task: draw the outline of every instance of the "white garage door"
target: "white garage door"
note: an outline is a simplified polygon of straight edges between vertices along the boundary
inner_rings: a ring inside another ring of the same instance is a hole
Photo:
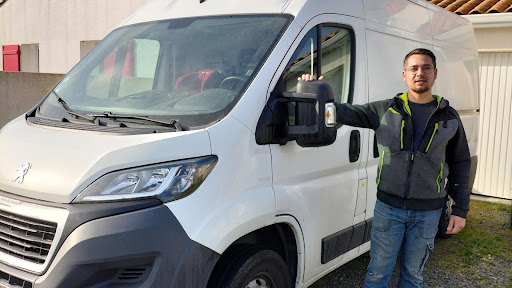
[[[478,152],[479,158],[477,173],[473,190],[474,193],[508,199],[512,199],[512,53],[493,53],[488,52],[484,53],[479,53],[480,61],[480,107],[481,105],[479,138],[480,140]]]

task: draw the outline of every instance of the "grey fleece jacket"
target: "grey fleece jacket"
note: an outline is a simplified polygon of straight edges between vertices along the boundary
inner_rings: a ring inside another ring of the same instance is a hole
[[[380,159],[377,177],[378,193],[378,199],[392,206],[412,210],[433,210],[442,208],[445,204],[445,198],[448,193],[455,202],[452,208],[452,214],[465,218],[469,209],[469,173],[471,161],[466,136],[460,119],[456,110],[449,106],[448,101],[436,95],[432,95],[437,99],[438,106],[429,119],[416,151],[412,153],[413,141],[413,125],[406,92],[391,99],[369,103],[364,105],[356,105],[336,103],[337,115],[337,121],[342,124],[375,130]]]

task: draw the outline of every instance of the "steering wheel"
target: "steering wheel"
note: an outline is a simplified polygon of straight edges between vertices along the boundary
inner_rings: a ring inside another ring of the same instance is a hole
[[[221,83],[219,87],[219,88],[224,89],[235,91],[239,88],[245,83],[247,79],[243,77],[239,76],[232,76],[225,78]]]

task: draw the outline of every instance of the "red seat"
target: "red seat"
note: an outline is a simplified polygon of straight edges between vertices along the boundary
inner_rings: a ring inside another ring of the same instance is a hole
[[[202,70],[186,74],[178,78],[175,84],[175,91],[183,91],[196,93],[204,91],[204,90],[214,88],[214,83],[215,85],[216,80],[220,78],[220,73],[214,70]]]

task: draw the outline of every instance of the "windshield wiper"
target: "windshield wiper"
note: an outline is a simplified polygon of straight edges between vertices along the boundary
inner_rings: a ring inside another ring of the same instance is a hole
[[[67,104],[57,93],[53,88],[50,92],[53,93],[59,103],[67,112],[69,114],[76,117],[77,118],[81,118],[86,120],[92,123],[100,125],[98,124],[100,123],[96,121],[96,117],[90,117],[86,115],[74,112]]]
[[[169,122],[151,118],[148,116],[131,115],[119,114],[114,114],[110,112],[107,111],[102,114],[92,115],[89,116],[94,118],[101,117],[110,118],[117,119],[115,118],[124,119],[133,119],[142,120],[146,121],[160,124],[169,127],[173,127],[178,131],[183,131],[183,127],[181,125],[178,121],[178,120],[171,119]]]

